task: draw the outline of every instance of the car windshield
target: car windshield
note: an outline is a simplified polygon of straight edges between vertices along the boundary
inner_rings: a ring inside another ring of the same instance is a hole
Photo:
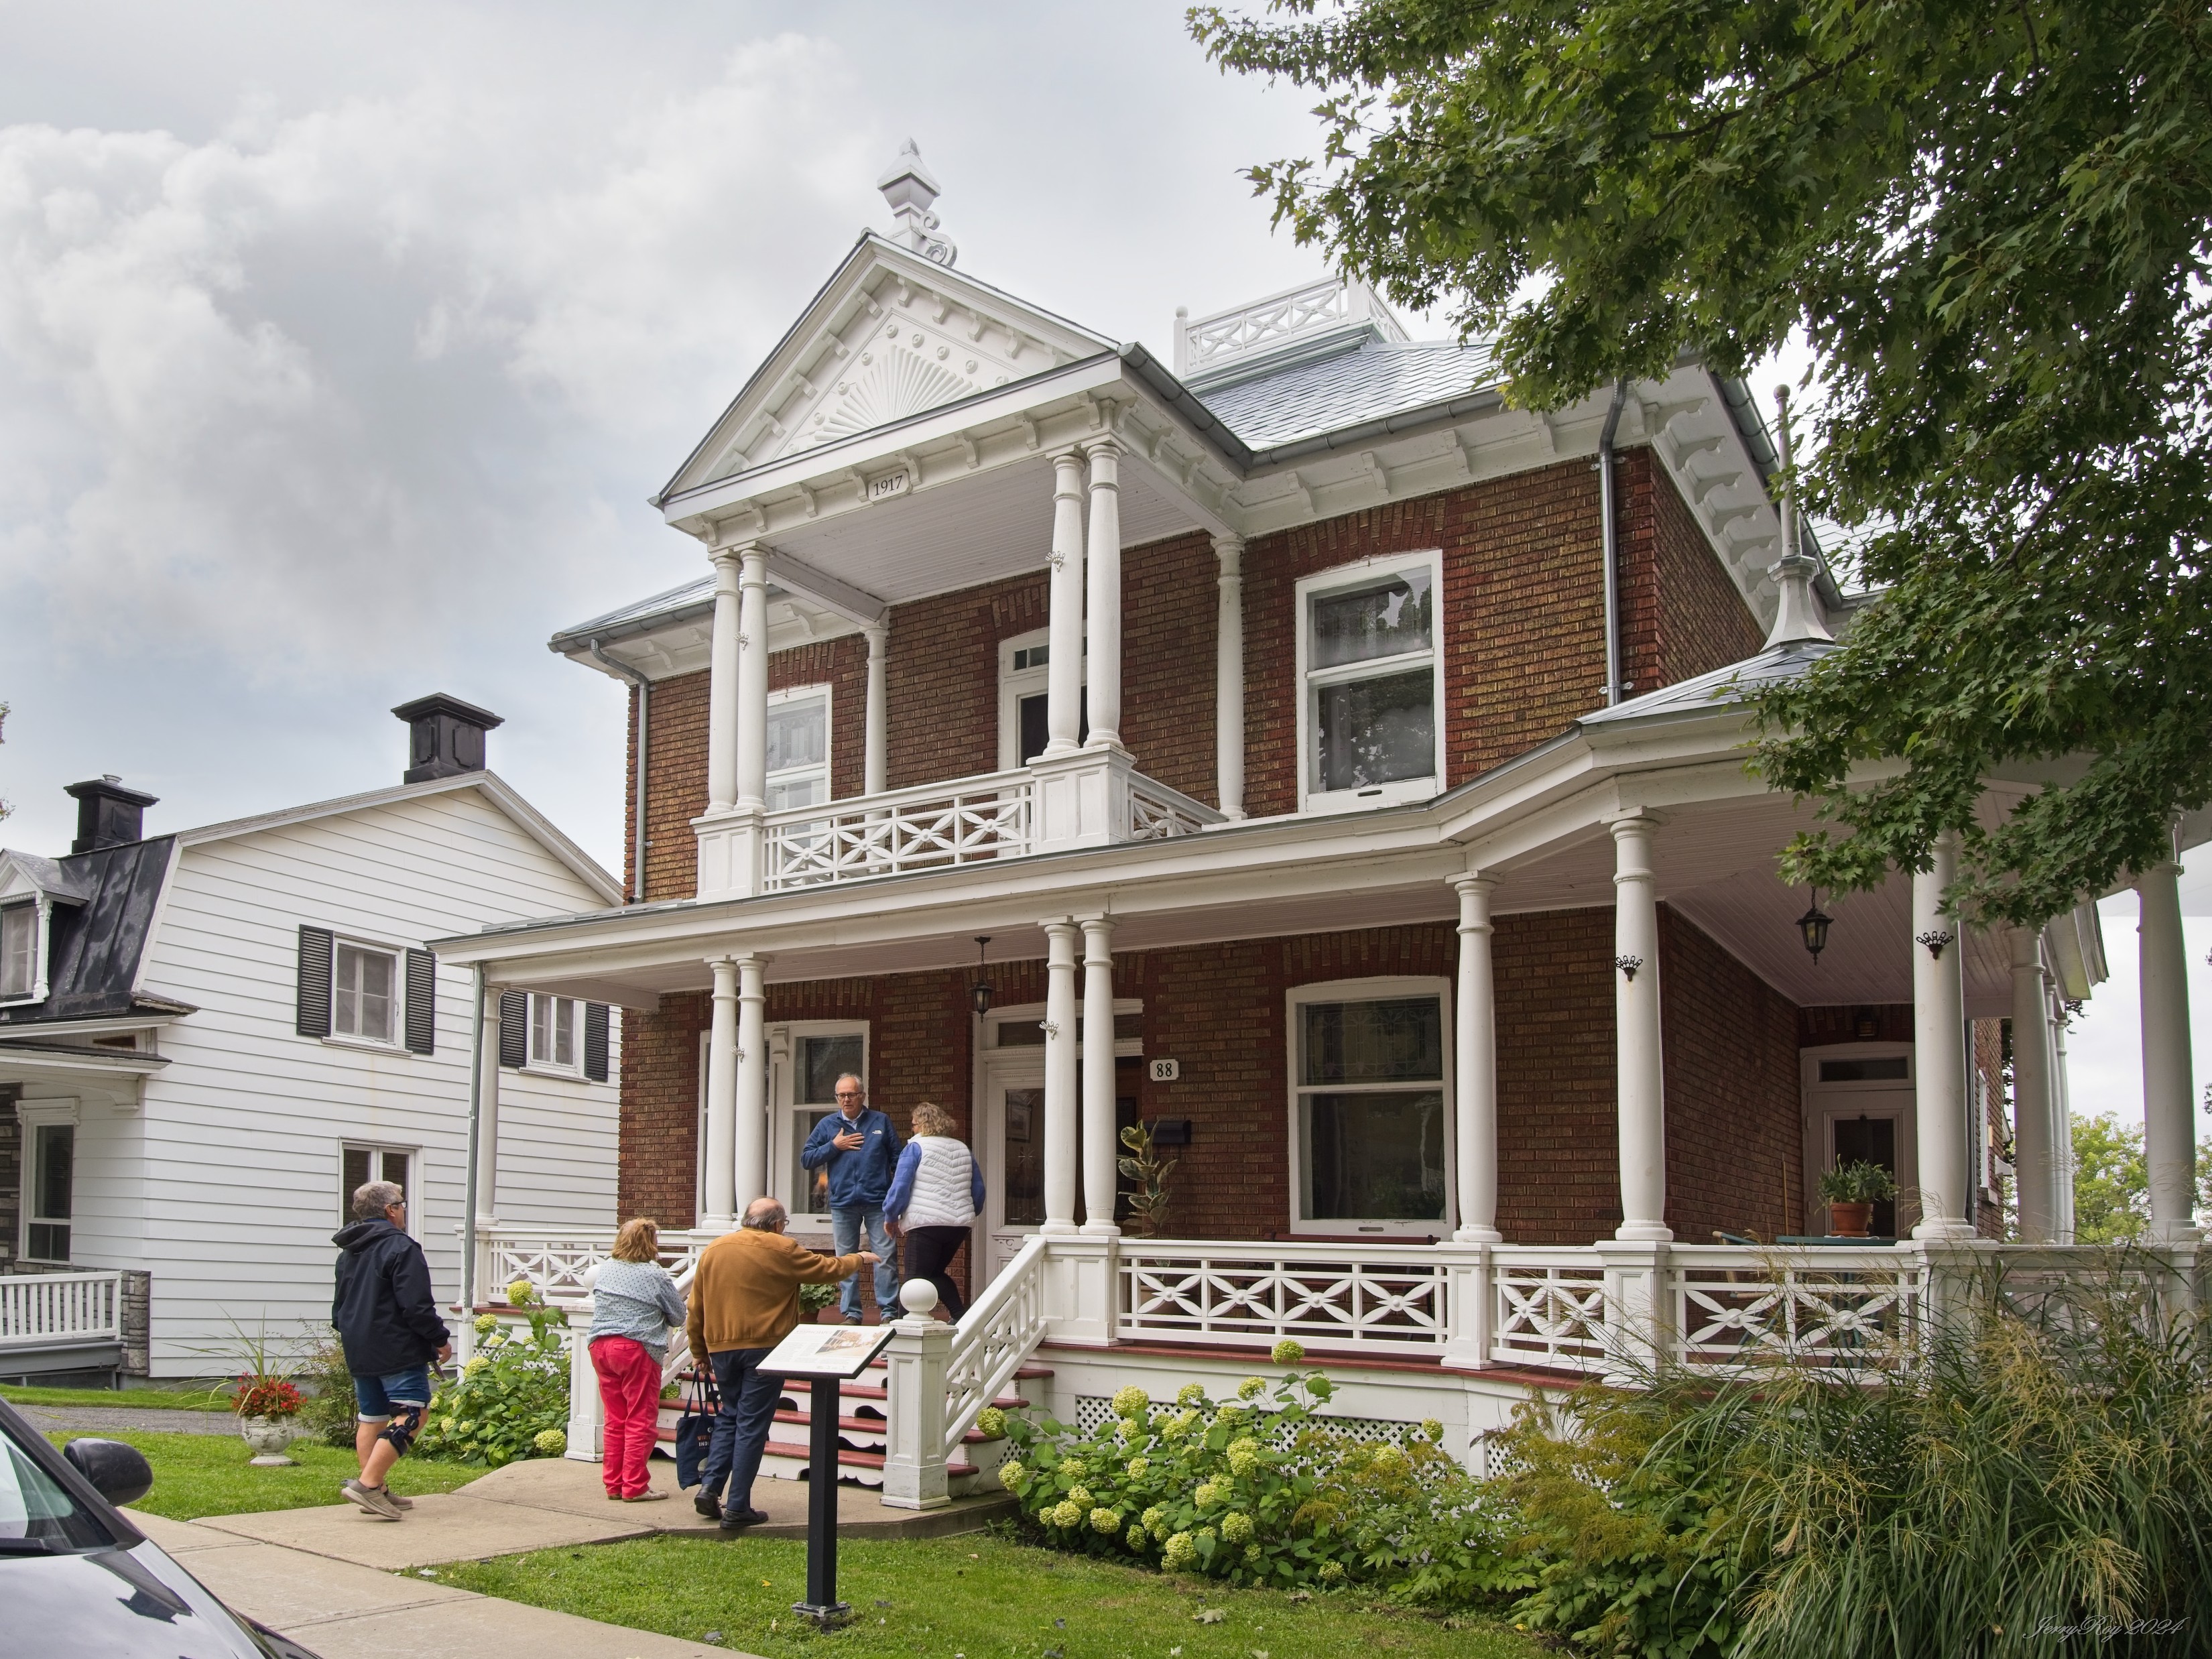
[[[14,1425],[0,1422],[0,1561],[8,1557],[100,1547],[111,1542],[105,1528],[16,1442]]]

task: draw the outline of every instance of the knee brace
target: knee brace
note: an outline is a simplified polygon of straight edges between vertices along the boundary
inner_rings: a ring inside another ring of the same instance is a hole
[[[427,1407],[421,1404],[395,1401],[393,1416],[378,1437],[392,1446],[398,1455],[404,1457],[422,1428]]]

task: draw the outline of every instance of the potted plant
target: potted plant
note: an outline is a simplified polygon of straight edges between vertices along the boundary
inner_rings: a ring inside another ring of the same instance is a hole
[[[246,1373],[238,1377],[239,1389],[232,1396],[242,1439],[257,1454],[249,1462],[256,1467],[292,1466],[295,1462],[284,1454],[296,1432],[295,1419],[303,1400],[300,1391],[292,1382],[272,1375]]]
[[[1830,1235],[1841,1237],[1869,1237],[1875,1204],[1896,1199],[1898,1188],[1893,1176],[1883,1166],[1863,1160],[1844,1163],[1820,1176],[1819,1190],[1828,1208]]]

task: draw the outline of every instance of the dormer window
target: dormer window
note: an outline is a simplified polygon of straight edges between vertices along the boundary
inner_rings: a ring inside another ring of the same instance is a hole
[[[1308,811],[1336,811],[1427,799],[1443,787],[1438,717],[1443,691],[1439,630],[1440,556],[1430,551],[1380,558],[1306,578],[1298,584],[1301,780],[1301,805]]]
[[[0,1002],[33,999],[37,983],[40,906],[33,899],[0,905]]]

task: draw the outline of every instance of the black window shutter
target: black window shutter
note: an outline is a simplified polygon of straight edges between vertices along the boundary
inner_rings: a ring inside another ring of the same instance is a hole
[[[405,1030],[405,1047],[411,1052],[427,1056],[434,1053],[434,1029],[435,958],[432,952],[410,948],[407,952]]]
[[[295,1028],[299,1035],[319,1038],[329,1036],[331,1027],[331,991],[334,940],[331,931],[301,924],[298,931]]]
[[[610,1007],[605,1004],[587,1003],[585,1007],[583,1061],[584,1075],[591,1081],[604,1082],[608,1079],[610,1069]]]
[[[499,1000],[499,1062],[501,1066],[518,1069],[526,1066],[528,1057],[528,1000],[526,994],[509,991],[501,993]]]

